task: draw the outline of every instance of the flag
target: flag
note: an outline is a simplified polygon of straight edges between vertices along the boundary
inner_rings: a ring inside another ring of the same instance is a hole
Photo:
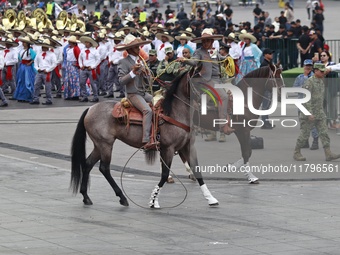
[[[78,17],[79,14],[78,5],[75,5],[73,6],[68,9],[67,10],[68,13],[72,13],[73,15],[73,13],[77,15]]]
[[[59,4],[55,3],[55,18],[57,18],[59,14],[63,9],[61,8]]]

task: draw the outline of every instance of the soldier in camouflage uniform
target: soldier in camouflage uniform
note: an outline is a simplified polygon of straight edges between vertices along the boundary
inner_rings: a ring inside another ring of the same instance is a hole
[[[323,145],[326,157],[326,161],[328,161],[340,158],[340,154],[333,154],[330,150],[330,139],[327,133],[326,115],[323,110],[324,89],[325,89],[324,83],[322,79],[324,77],[325,65],[320,63],[314,63],[314,75],[307,80],[302,88],[309,90],[311,94],[311,98],[309,102],[305,103],[305,108],[312,114],[308,116],[301,113],[300,117],[301,121],[301,125],[300,134],[297,141],[294,153],[294,159],[298,161],[304,161],[307,159],[301,155],[301,149],[308,139],[312,127],[315,125],[319,133],[319,137]]]

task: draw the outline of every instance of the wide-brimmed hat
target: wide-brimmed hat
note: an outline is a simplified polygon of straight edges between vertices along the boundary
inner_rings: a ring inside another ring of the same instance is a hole
[[[20,44],[14,41],[13,40],[13,39],[8,38],[4,41],[0,41],[0,45],[6,46],[8,44],[12,46],[12,47],[16,47]]]
[[[165,27],[161,24],[156,25],[158,26],[153,26],[150,28],[150,32],[154,32],[153,33],[157,32],[157,30],[160,30],[164,32],[166,31]]]
[[[136,29],[128,26],[127,25],[118,30],[118,32],[124,32],[125,30],[129,30],[130,33],[132,33],[136,32]]]
[[[124,34],[125,36],[124,32],[120,31],[122,32],[116,32],[112,38],[112,36],[108,36],[109,39],[118,40],[116,41],[120,40],[120,41],[124,40]]]
[[[228,34],[227,39],[228,40],[232,40],[236,42],[238,42],[239,41],[235,33],[232,32]]]
[[[45,39],[49,39],[51,44],[55,46],[55,47],[59,47],[63,45],[62,44],[58,42],[57,37],[55,36],[51,36],[53,37],[44,35],[42,37]]]
[[[95,22],[97,23],[92,24],[93,27],[96,27],[100,29],[104,28],[104,27],[100,21]]]
[[[88,36],[81,36],[83,37],[79,37],[81,38],[79,39],[81,43],[85,44],[85,42],[87,42],[91,43],[92,47],[97,47],[98,45],[98,44],[92,37]]]
[[[20,33],[21,36],[26,36],[27,34],[24,30],[14,29],[9,29],[8,31],[12,33],[13,35],[15,32]]]
[[[188,41],[192,40],[192,37],[186,36],[188,35],[184,33],[179,36],[175,36],[175,39],[179,41],[182,40],[187,40]]]
[[[151,35],[149,31],[144,31],[142,32],[138,32],[139,34],[147,39],[150,39],[151,41]]]
[[[190,37],[195,38],[196,37],[194,33],[193,35],[192,29],[190,28],[191,27],[187,28],[184,30],[178,32],[182,34],[183,34],[183,33],[190,36]]]
[[[18,38],[19,41],[24,42],[30,44],[34,44],[35,43],[32,39],[32,38],[27,35],[24,37],[22,37]]]
[[[133,16],[129,14],[129,16],[128,14],[125,18],[125,20],[132,22],[134,22],[134,20]]]
[[[213,30],[209,28],[207,28],[202,31],[201,37],[194,38],[190,41],[197,43],[202,43],[202,40],[206,39],[217,40],[221,40],[223,37],[223,35],[217,35],[213,34]]]
[[[51,42],[49,38],[45,38],[42,42],[38,43],[35,44],[42,47],[55,48],[56,48],[55,46],[51,44]]]
[[[174,40],[175,39],[171,36],[170,36],[168,32],[164,32],[162,33],[157,33],[156,36],[157,40],[158,38],[160,41],[163,36],[167,38],[168,38],[169,43],[170,42],[173,42]]]
[[[242,33],[238,36],[240,40],[244,40],[246,38],[250,39],[252,43],[255,43],[257,41],[256,36],[255,38],[252,34],[248,33]]]
[[[117,46],[116,49],[120,51],[122,51],[131,48],[135,47],[139,47],[139,46],[151,43],[153,41],[148,40],[144,41],[130,34],[126,36],[123,42],[123,44]]]
[[[79,39],[78,41],[77,38],[73,35],[68,38],[68,42],[75,43],[80,43]]]

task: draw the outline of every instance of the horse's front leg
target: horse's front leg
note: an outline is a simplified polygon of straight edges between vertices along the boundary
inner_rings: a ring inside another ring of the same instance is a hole
[[[160,152],[161,162],[161,179],[157,186],[153,189],[151,195],[149,203],[149,207],[152,208],[160,208],[160,206],[158,200],[161,189],[167,181],[169,176],[171,166],[174,154],[174,150],[175,149],[167,147],[169,148],[162,148]]]
[[[193,180],[191,181],[196,181],[196,178],[188,162],[188,159],[184,157],[184,155],[183,154],[179,152],[179,155],[186,169],[186,170],[189,174],[189,179]]]
[[[208,200],[208,204],[211,206],[217,206],[219,203],[217,199],[212,195],[207,186],[204,182],[198,163],[197,154],[196,149],[193,144],[188,144],[188,146],[185,146],[179,153],[183,155],[184,158],[188,158],[189,160],[189,164],[192,169],[193,173],[199,184],[204,197]]]

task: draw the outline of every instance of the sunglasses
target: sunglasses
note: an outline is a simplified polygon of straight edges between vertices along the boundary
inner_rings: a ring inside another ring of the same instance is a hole
[[[327,55],[319,55],[322,57],[327,57]]]

